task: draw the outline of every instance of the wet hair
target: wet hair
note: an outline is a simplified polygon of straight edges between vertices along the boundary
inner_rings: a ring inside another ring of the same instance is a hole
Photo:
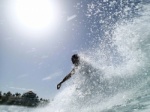
[[[74,56],[73,54],[71,59],[73,64],[78,65],[79,63],[79,58],[78,54],[74,54]]]

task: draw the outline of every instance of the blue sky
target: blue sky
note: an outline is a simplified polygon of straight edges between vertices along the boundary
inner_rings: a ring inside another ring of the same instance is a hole
[[[68,1],[70,0],[65,0],[62,2],[59,1],[55,4],[61,6],[62,10],[60,12],[61,18],[61,25],[58,25],[54,31],[52,26],[51,28],[51,24],[46,28],[36,29],[24,28],[27,26],[22,25],[18,20],[17,15],[13,11],[14,4],[17,0],[13,3],[8,0],[2,0],[0,4],[0,51],[0,62],[1,60],[0,67],[0,90],[3,92],[11,91],[13,93],[18,92],[23,93],[29,90],[35,91],[39,96],[47,98],[52,97],[57,93],[56,86],[59,81],[70,71],[72,63],[70,59],[72,54],[79,52],[85,45],[81,43],[83,42],[82,37],[86,37],[85,27],[78,24],[81,19],[79,14],[78,16],[78,11],[75,6],[76,6],[78,2]],[[34,8],[34,4],[33,5]]]
[[[72,54],[84,51],[89,49],[92,47],[96,47],[100,40],[100,39],[104,40],[104,31],[111,31],[109,28],[120,18],[122,18],[122,13],[117,13],[124,10],[125,6],[131,7],[129,15],[133,17],[132,12],[135,16],[136,10],[135,6],[140,2],[140,0],[136,1],[133,6],[129,1],[127,6],[126,2],[121,8],[121,0],[115,2],[115,0],[109,0],[111,1],[103,0],[98,1],[96,0],[55,0],[55,8],[51,12],[57,21],[53,21],[51,22],[44,18],[40,20],[31,15],[27,15],[31,12],[20,12],[19,16],[17,11],[21,8],[15,9],[15,4],[17,3],[23,5],[17,1],[19,0],[10,1],[8,0],[1,0],[0,3],[0,67],[0,91],[5,92],[10,91],[13,93],[18,92],[23,93],[29,90],[35,91],[40,97],[48,98],[52,98],[60,91],[57,91],[56,86],[62,79],[71,69],[72,66],[70,57],[71,58]],[[41,23],[47,25],[45,26],[35,27],[35,24],[29,24],[26,19],[26,15],[30,17],[27,19],[34,19],[32,22],[37,19],[37,23],[36,24]],[[32,5],[31,2],[26,2],[25,7],[28,7],[29,3],[34,8],[36,3]],[[40,12],[41,15],[36,15],[40,18],[44,12]],[[53,0],[49,0],[50,5],[54,2]],[[46,0],[44,0],[42,4],[37,6],[42,6]],[[33,4],[35,0],[32,0]],[[41,9],[45,10],[44,7]],[[58,12],[58,14],[54,14]],[[128,16],[124,16],[127,18]],[[105,41],[108,42],[109,40]]]

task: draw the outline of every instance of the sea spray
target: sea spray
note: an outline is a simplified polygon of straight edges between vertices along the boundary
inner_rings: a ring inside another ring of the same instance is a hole
[[[132,21],[125,21],[121,22],[119,21],[114,28],[112,35],[112,37],[111,44],[112,48],[115,48],[115,52],[118,54],[118,58],[113,58],[113,56],[109,50],[108,48],[107,50],[105,45],[106,43],[92,51],[85,56],[83,57],[89,57],[88,61],[87,62],[100,70],[102,72],[95,75],[99,76],[103,75],[102,82],[106,82],[107,88],[103,85],[96,85],[96,87],[101,86],[101,90],[100,88],[99,91],[100,92],[94,91],[98,93],[96,94],[90,99],[88,99],[87,95],[83,93],[87,93],[84,91],[76,90],[76,86],[74,86],[74,92],[73,92],[71,97],[68,97],[71,99],[70,104],[68,109],[62,111],[80,111],[84,112],[85,111],[87,112],[96,111],[96,112],[104,110],[106,111],[113,110],[119,110],[123,111],[131,109],[131,110],[136,108],[140,110],[140,105],[138,108],[138,104],[132,108],[128,108],[123,106],[132,102],[132,98],[135,99],[134,95],[138,91],[139,93],[139,89],[149,80],[148,74],[149,76],[149,33],[149,20],[150,16],[142,16],[141,14],[141,17],[136,18]],[[96,80],[91,80],[91,83],[87,83],[86,82],[84,86],[80,87],[78,87],[83,89],[87,87],[92,88],[91,84],[92,82]],[[84,95],[84,102],[86,103],[76,101],[79,96],[79,101],[82,99],[80,99],[80,95]],[[81,73],[75,75],[78,76],[81,78],[78,78],[80,83],[82,77]],[[121,62],[114,63],[116,62],[112,59],[117,59]],[[146,6],[145,10],[145,14],[149,6]],[[102,93],[101,91],[102,89],[106,90]],[[78,92],[79,91],[82,93],[78,94]],[[69,91],[65,91],[66,94]],[[108,92],[110,94],[105,94]],[[106,106],[102,105],[104,104],[108,106]],[[76,85],[79,83],[75,83]],[[80,53],[83,55],[85,54]],[[72,85],[71,88],[73,87]],[[108,97],[103,97],[106,96]],[[119,101],[117,100],[120,99]]]
[[[98,45],[94,46],[94,50],[88,50],[85,52],[81,52],[80,54],[84,61],[90,66],[92,70],[97,70],[97,72],[93,72],[90,77],[94,79],[89,79],[89,74],[83,74],[84,70],[87,71],[87,69],[83,67],[82,70],[77,72],[67,84],[67,87],[63,88],[55,97],[53,101],[46,107],[42,108],[37,108],[33,109],[11,106],[12,107],[0,106],[0,110],[3,112],[55,112],[116,112],[124,112],[128,111],[130,112],[134,111],[145,112],[150,112],[150,100],[149,102],[150,96],[150,77],[149,79],[150,71],[149,72],[150,64],[150,31],[149,33],[150,25],[150,17],[149,15],[150,5],[144,5],[142,11],[138,17],[134,17],[131,21],[123,20],[119,20],[112,28],[111,36],[107,31],[104,36],[100,41]]]

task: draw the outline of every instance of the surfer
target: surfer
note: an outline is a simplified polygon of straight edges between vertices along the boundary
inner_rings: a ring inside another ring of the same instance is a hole
[[[80,59],[78,55],[79,54],[74,54],[71,59],[71,60],[74,65],[74,67],[68,75],[57,85],[57,89],[61,89],[60,88],[62,84],[63,83],[70,78],[71,78],[71,76],[75,74],[75,71],[78,67],[80,63]]]

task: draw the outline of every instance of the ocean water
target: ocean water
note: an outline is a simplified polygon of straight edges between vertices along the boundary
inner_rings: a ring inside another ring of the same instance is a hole
[[[25,107],[9,106],[0,106],[0,112],[150,112],[150,4],[139,3],[138,7],[142,7],[137,16],[132,17],[132,19],[129,19],[131,15],[129,7],[125,9],[127,13],[123,12],[121,19],[120,17],[117,22],[115,22],[111,28],[111,35],[105,29],[103,39],[99,40],[99,44],[96,44],[92,50],[88,50],[80,53],[80,54],[86,65],[80,69],[67,85],[60,93],[56,95],[54,99],[49,105],[45,107],[29,108]],[[89,70],[87,74],[87,66],[91,69]]]

